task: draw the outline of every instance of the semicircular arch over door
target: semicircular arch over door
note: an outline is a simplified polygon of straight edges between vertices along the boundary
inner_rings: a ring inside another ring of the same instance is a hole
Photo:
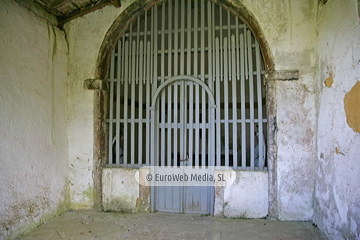
[[[124,31],[112,52],[108,77],[110,85],[108,148],[108,165],[113,166],[134,168],[149,165],[168,165],[177,166],[180,160],[187,158],[191,166],[228,166],[236,170],[267,170],[266,155],[266,108],[264,80],[265,69],[259,43],[247,25],[229,11],[213,2],[205,0],[169,0],[156,5],[140,14],[129,26],[128,30]],[[211,213],[214,199],[213,190],[204,191],[204,197],[193,197],[184,191],[176,193],[173,190],[152,196],[153,210],[183,212],[194,212]],[[213,112],[209,110],[211,106],[216,107]],[[186,198],[192,198],[188,206]],[[150,112],[156,108],[156,115]],[[174,81],[166,86],[166,81]]]

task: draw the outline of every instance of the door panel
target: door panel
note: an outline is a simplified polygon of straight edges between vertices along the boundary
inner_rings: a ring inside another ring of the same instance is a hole
[[[207,102],[208,97],[206,91],[198,84],[192,81],[186,80],[182,80],[166,87],[160,95],[157,104],[159,124],[157,128],[158,132],[156,141],[158,150],[157,166],[205,166],[209,165],[209,150],[211,149],[209,139],[210,114]],[[214,187],[186,186],[182,186],[166,187],[156,187],[156,211],[187,213],[200,213],[207,214],[211,212],[211,192]]]

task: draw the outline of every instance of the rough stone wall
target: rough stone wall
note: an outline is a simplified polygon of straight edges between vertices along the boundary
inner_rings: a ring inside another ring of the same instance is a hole
[[[359,85],[360,77],[360,17],[358,13],[358,1],[354,0],[350,1],[333,0],[319,6],[318,23],[318,80],[319,96],[318,103],[317,168],[314,213],[314,221],[323,232],[331,239],[360,239],[360,197],[359,193],[360,179],[360,137],[358,128],[360,121],[359,107],[360,97]]]
[[[300,77],[298,81],[276,83],[278,132],[277,136],[278,146],[278,167],[277,198],[278,218],[285,220],[311,220],[312,216],[313,197],[315,177],[316,140],[316,94],[314,89],[316,74],[316,17],[317,1],[309,0],[292,0],[288,1],[272,0],[262,0],[256,1],[245,0],[241,1],[229,1],[236,5],[243,4],[254,16],[258,22],[270,47],[274,60],[276,70],[300,69]],[[94,202],[93,185],[93,148],[94,144],[93,129],[94,93],[83,88],[84,79],[95,78],[96,62],[101,44],[107,31],[115,20],[134,0],[122,1],[122,7],[118,9],[109,6],[69,22],[65,27],[69,43],[69,113],[70,124],[69,131],[71,190],[71,201],[74,208],[90,208]]]
[[[35,14],[12,0],[1,0],[0,5],[0,76],[1,80],[0,95],[0,136],[0,157],[1,161],[0,174],[0,239],[14,237],[19,233],[31,228],[46,220],[67,210],[69,206],[69,195],[67,186],[68,172],[67,125],[67,45],[64,33],[55,28],[43,18]]]

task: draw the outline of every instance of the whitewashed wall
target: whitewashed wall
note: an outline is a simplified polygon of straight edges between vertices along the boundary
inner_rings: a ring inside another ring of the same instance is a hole
[[[315,177],[316,137],[316,95],[314,86],[316,75],[316,19],[317,1],[299,0],[284,1],[274,0],[263,0],[255,1],[245,0],[240,2],[245,5],[258,21],[270,46],[274,58],[276,70],[300,69],[300,80],[291,82],[277,82],[278,132],[277,138],[279,147],[278,156],[278,206],[279,218],[283,220],[311,220],[313,213],[312,208]],[[71,187],[70,185],[72,207],[77,208],[90,208],[93,203],[92,189],[93,185],[93,103],[94,97],[92,92],[83,88],[83,80],[95,77],[96,62],[100,47],[106,33],[113,22],[132,1],[123,1],[121,8],[117,9],[112,6],[108,6],[98,11],[86,15],[70,22],[65,27],[69,44],[69,116],[70,122],[69,133]]]
[[[319,92],[318,107],[319,111],[318,126],[317,173],[315,210],[314,220],[322,231],[331,239],[360,239],[360,233],[360,150],[360,134],[356,132],[348,125],[344,107],[344,97],[360,79],[360,19],[358,9],[358,1],[354,0],[348,1],[334,0],[328,2],[319,8],[318,29],[319,36],[318,47],[319,54],[318,65],[318,84]],[[360,94],[358,90],[356,108],[359,109]],[[358,110],[357,115],[357,123],[360,124],[360,115]],[[356,109],[352,109],[352,113],[356,114]],[[327,78],[327,86],[323,83]]]
[[[0,240],[6,236],[10,238],[14,237],[19,233],[31,228],[46,220],[67,210],[69,206],[69,195],[67,187],[68,171],[67,126],[67,46],[64,33],[53,27],[45,20],[12,0],[1,0],[0,5],[0,109],[0,217]]]
[[[93,114],[94,108],[94,92],[89,90],[85,90],[83,86],[85,79],[94,78],[95,76],[96,63],[100,47],[105,35],[111,24],[123,8],[117,9],[113,6],[109,6],[74,20],[65,25],[65,29],[69,45],[69,82],[68,97],[69,119],[69,137],[68,141],[69,145],[69,157],[70,167],[69,171],[70,179],[70,185],[71,207],[75,209],[88,209],[93,207],[94,200],[93,177],[93,170],[94,162],[93,158],[94,136],[94,118]],[[126,2],[122,2],[122,6],[126,6]]]

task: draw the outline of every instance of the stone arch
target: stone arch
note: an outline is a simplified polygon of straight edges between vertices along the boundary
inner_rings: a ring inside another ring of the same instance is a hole
[[[148,10],[153,6],[162,2],[159,0],[140,0],[134,2],[125,9],[117,18],[113,23],[107,32],[101,45],[96,65],[95,77],[101,79],[106,79],[109,67],[111,52],[124,32],[126,31],[131,23],[136,20],[137,16],[143,13],[144,10]],[[101,186],[102,170],[106,156],[106,127],[103,120],[106,116],[108,96],[104,91],[96,91],[94,106],[94,140],[95,144],[94,149],[94,182],[95,196],[94,207],[100,209],[102,200]],[[276,167],[277,152],[276,135],[276,127],[275,81],[269,81],[267,85],[267,92],[266,96],[267,100],[268,124],[268,137],[267,141],[269,172],[269,218],[277,218],[277,191],[276,184],[277,180]],[[241,3],[228,0],[210,0],[224,8],[229,10],[232,14],[236,16],[249,27],[259,43],[264,62],[266,72],[271,72],[275,70],[274,60],[268,43],[262,31],[258,22],[251,12]]]
[[[113,23],[106,34],[102,43],[97,60],[96,77],[102,79],[106,78],[110,59],[111,51],[115,46],[122,34],[137,17],[140,14],[144,11],[161,2],[158,0],[145,0],[141,1],[137,1],[133,3],[124,10]],[[247,9],[244,5],[227,0],[214,0],[213,2],[222,6],[236,16],[250,28],[260,45],[266,69],[268,71],[274,70],[274,61],[268,44],[258,22],[252,14]]]

